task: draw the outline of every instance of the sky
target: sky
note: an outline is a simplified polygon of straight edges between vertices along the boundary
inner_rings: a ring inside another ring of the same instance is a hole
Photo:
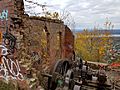
[[[29,1],[36,2],[40,4],[46,4],[46,10],[51,11],[56,11],[62,14],[64,11],[66,14],[69,13],[68,19],[66,21],[65,19],[65,24],[68,24],[71,28],[80,29],[85,29],[85,28],[89,29],[93,29],[95,27],[103,29],[105,28],[105,25],[104,25],[106,21],[112,22],[111,26],[112,25],[114,25],[114,29],[120,29],[120,0],[27,0]],[[33,7],[32,9],[28,9],[27,5],[33,6],[35,5],[25,2],[25,9],[27,14],[29,10],[30,11],[37,13],[41,13],[42,11],[41,7]]]

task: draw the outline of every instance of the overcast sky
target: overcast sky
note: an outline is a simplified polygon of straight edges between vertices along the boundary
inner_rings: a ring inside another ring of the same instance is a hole
[[[53,10],[55,11],[62,12],[64,10],[68,12],[70,12],[72,20],[73,18],[75,22],[75,28],[77,28],[81,29],[86,28],[91,29],[95,27],[93,26],[97,26],[99,28],[104,28],[104,24],[108,17],[108,20],[112,22],[113,25],[114,23],[114,28],[120,28],[120,0],[31,0],[34,2],[38,2],[40,4],[44,4],[49,5],[47,6],[49,7],[46,7],[48,11],[51,10],[49,11]],[[36,7],[38,8],[30,9],[36,12],[41,13],[42,11],[41,12],[41,7]],[[29,3],[25,2],[25,5],[29,5],[32,6],[32,4],[27,4]],[[71,19],[70,21],[72,21]],[[49,6],[50,5],[50,8]],[[26,10],[27,12],[27,9]]]

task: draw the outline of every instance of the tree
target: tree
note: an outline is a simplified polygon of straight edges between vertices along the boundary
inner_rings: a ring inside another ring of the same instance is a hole
[[[81,57],[85,60],[103,62],[105,61],[103,60],[106,52],[111,46],[111,41],[112,41],[109,36],[110,34],[111,33],[104,31],[106,32],[101,33],[99,30],[95,29],[93,31],[89,31],[86,29],[84,29],[81,33],[77,33],[76,35],[75,44],[76,54]]]

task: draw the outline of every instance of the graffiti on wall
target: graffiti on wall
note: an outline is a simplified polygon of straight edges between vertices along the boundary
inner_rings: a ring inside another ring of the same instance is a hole
[[[0,20],[8,20],[8,10],[3,10],[0,14]]]
[[[13,40],[9,38],[7,37],[9,36],[4,36],[7,34],[4,34],[3,37],[3,42],[0,46],[1,53],[0,60],[0,77],[1,77],[7,80],[10,78],[15,79],[23,80],[23,75],[22,75],[18,61],[14,59],[14,55],[12,54],[16,53],[12,51],[14,50],[11,50],[16,47],[15,46],[15,41],[13,44]],[[10,48],[12,47],[12,49]]]
[[[15,36],[14,36],[10,33],[7,32],[3,34],[3,43],[8,46],[9,46],[9,49],[11,53],[14,53],[15,51],[16,40],[17,40]]]
[[[4,3],[4,0],[2,4],[4,4],[0,6],[1,7],[3,8],[0,12],[0,22],[1,20],[3,24],[2,25],[5,23],[6,24],[6,28],[4,29],[7,29],[3,32],[0,31],[0,77],[5,78],[3,79],[9,80],[9,78],[23,80],[23,76],[21,70],[17,59],[15,58],[16,56],[15,57],[16,51],[16,40],[17,40],[15,36],[14,35],[10,33],[8,26],[8,21],[9,23],[8,19],[9,15],[9,8],[11,8],[10,6],[5,8],[4,8],[6,5],[10,5],[11,4],[5,1]],[[9,0],[10,3],[11,0]]]

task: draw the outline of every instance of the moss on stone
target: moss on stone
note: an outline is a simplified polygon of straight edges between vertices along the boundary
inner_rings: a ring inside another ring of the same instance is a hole
[[[8,84],[1,80],[0,81],[0,90],[16,90],[15,87],[15,85],[9,82]]]

